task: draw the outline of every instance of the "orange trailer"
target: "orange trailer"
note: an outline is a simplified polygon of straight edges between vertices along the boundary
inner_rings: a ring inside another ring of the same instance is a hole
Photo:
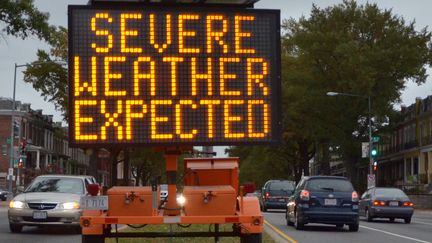
[[[82,243],[95,243],[104,242],[104,238],[133,237],[214,237],[217,241],[218,237],[228,237],[239,236],[242,242],[262,242],[263,216],[260,210],[258,199],[254,197],[242,197],[243,187],[238,188],[238,174],[239,158],[202,158],[200,159],[184,159],[185,172],[182,196],[184,200],[178,200],[176,186],[173,180],[169,181],[168,186],[169,193],[166,203],[160,204],[160,195],[157,188],[147,187],[114,187],[108,190],[108,210],[85,210],[81,218],[82,238]],[[187,225],[192,224],[212,224],[216,226],[214,232],[147,232],[139,233],[111,232],[113,225],[126,225],[171,224]],[[177,168],[177,155],[171,154],[166,156],[167,174],[171,174],[170,168]],[[220,232],[218,227],[222,224],[233,224],[232,231],[228,232]],[[96,203],[100,196],[94,195]]]

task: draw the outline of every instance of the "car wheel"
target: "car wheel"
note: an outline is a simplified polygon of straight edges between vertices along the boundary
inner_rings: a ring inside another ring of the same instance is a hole
[[[366,220],[369,222],[372,222],[373,220],[372,216],[371,215],[369,210],[367,208],[365,211]]]
[[[336,228],[341,229],[344,227],[344,224],[336,224]]]
[[[395,218],[389,218],[389,221],[393,223],[395,220]]]
[[[404,220],[406,224],[409,224],[411,221],[411,217],[407,218],[404,219]]]
[[[285,215],[287,226],[293,226],[294,225],[291,221],[289,217],[288,211],[286,211],[286,215]]]
[[[357,224],[350,224],[349,227],[349,231],[353,232],[357,232],[359,229],[359,223],[355,223]]]
[[[303,222],[298,215],[296,211],[295,213],[295,214],[294,218],[295,216],[294,227],[298,230],[302,230],[304,228],[304,224]]]
[[[13,233],[21,233],[23,226],[21,225],[13,224],[9,224],[10,231]]]

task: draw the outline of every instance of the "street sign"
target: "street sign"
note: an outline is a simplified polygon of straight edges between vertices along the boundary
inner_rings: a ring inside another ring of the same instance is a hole
[[[375,187],[376,183],[376,179],[375,174],[368,174],[367,177],[367,181],[368,189],[374,187]]]
[[[380,137],[379,136],[376,136],[372,137],[372,142],[374,143],[378,143],[380,141]]]
[[[369,156],[369,143],[367,142],[362,142],[362,158],[368,158]]]
[[[13,168],[9,168],[8,171],[8,175],[13,175],[14,173],[14,169]]]
[[[6,139],[6,143],[10,145],[11,144],[11,140],[12,139],[8,138]]]
[[[273,144],[279,142],[281,138],[280,51],[280,10],[272,10],[194,6],[183,8],[168,6],[152,8],[125,5],[87,6],[72,6],[68,9],[69,23],[69,110],[70,117],[69,136],[71,146],[155,146],[192,145],[197,146],[255,144]]]

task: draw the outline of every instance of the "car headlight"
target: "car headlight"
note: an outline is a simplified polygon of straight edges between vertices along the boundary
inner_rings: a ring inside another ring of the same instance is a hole
[[[11,202],[10,200],[9,207],[9,208],[20,209],[24,208],[25,207],[25,203],[20,201],[16,201],[12,200]]]
[[[69,202],[61,204],[61,208],[68,210],[73,209],[78,209],[80,208],[80,204],[76,202]]]

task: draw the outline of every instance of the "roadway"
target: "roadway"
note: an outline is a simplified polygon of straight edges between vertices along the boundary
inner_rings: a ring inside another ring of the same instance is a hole
[[[337,243],[348,242],[371,243],[375,242],[386,243],[384,242],[399,243],[417,242],[424,243],[432,243],[432,211],[415,211],[411,224],[406,224],[401,220],[397,219],[392,223],[385,219],[376,219],[372,222],[367,222],[362,216],[360,222],[360,228],[358,232],[349,232],[347,225],[342,229],[338,229],[334,226],[315,224],[307,224],[304,230],[298,231],[294,227],[286,225],[285,214],[285,210],[271,210],[268,212],[264,213],[267,231],[273,231],[272,236],[275,236],[279,242],[299,242],[303,243],[326,242],[333,242]]]

